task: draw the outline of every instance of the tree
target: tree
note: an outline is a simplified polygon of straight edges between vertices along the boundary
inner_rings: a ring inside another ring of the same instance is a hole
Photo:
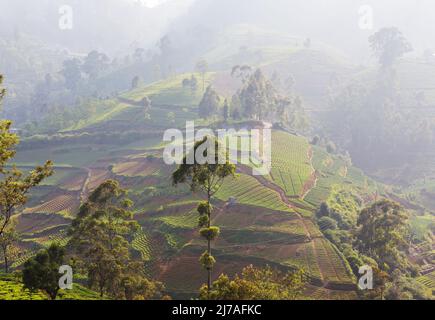
[[[226,177],[235,176],[235,165],[229,163],[228,154],[220,154],[219,142],[209,137],[205,137],[202,141],[196,142],[190,154],[184,157],[182,163],[172,175],[173,184],[188,183],[192,191],[200,190],[206,194],[207,200],[200,203],[197,209],[200,216],[199,219],[200,235],[207,240],[207,249],[200,258],[200,262],[208,274],[207,290],[210,291],[211,285],[212,270],[216,261],[211,252],[211,242],[217,238],[220,232],[219,228],[211,225],[211,216],[213,208],[211,204],[211,199],[221,187]],[[202,152],[205,157],[210,150],[214,151],[213,159],[209,160],[203,164],[198,163],[197,155],[197,151],[200,152],[204,147],[208,147]],[[194,157],[193,164],[189,164],[187,160],[193,155]],[[223,156],[226,160],[225,163],[220,163]]]
[[[137,62],[135,63],[139,63],[143,62],[145,55],[145,49],[141,48],[136,48],[133,55],[134,59]]]
[[[190,87],[192,95],[194,95],[198,88],[198,82],[197,78],[193,75],[192,74],[190,81]]]
[[[191,88],[190,87],[191,83],[189,78],[184,78],[182,81],[182,85],[183,89]]]
[[[139,229],[138,223],[133,220],[133,214],[130,210],[133,204],[127,196],[127,192],[121,188],[118,182],[113,180],[108,180],[100,185],[89,197],[88,201],[82,205],[77,216],[73,221],[70,232],[72,238],[70,244],[84,264],[88,277],[89,285],[98,289],[101,296],[107,294],[114,298],[129,299],[138,295],[149,297],[149,295],[142,292],[136,287],[137,283],[149,281],[144,277],[141,265],[131,260],[128,238]],[[155,288],[159,287],[155,283]]]
[[[407,240],[409,232],[408,215],[404,208],[399,204],[389,200],[383,199],[364,209],[360,212],[357,223],[359,227],[357,234],[359,250],[364,254],[376,260],[380,269],[387,271],[397,269],[406,270],[408,266],[405,255],[402,253],[408,248],[409,244]]]
[[[380,64],[384,67],[391,67],[397,59],[401,57],[406,53],[412,51],[412,46],[398,29],[394,27],[384,28],[369,37],[369,41],[371,48],[378,59]]]
[[[164,290],[164,285],[159,282],[148,280],[144,275],[144,271],[143,264],[139,262],[133,262],[128,265],[128,270],[124,274],[121,279],[117,293],[116,298],[126,300],[151,300],[160,299],[164,298],[162,293]]]
[[[290,74],[285,81],[285,89],[288,93],[293,94],[295,83],[296,85],[296,81],[293,75],[291,74]]]
[[[431,300],[431,295],[426,293],[427,289],[423,284],[419,282],[415,279],[404,275],[398,270],[395,270],[392,275],[392,281],[386,284],[385,289],[385,295],[382,296],[387,300]]]
[[[237,65],[233,67],[231,72],[231,76],[237,78],[241,80],[242,84],[245,84],[252,74],[252,68],[248,65]]]
[[[19,235],[15,230],[15,225],[13,224],[9,224],[2,234],[0,236],[0,253],[3,258],[5,274],[9,272],[9,265],[11,261],[11,260],[16,252],[14,245],[19,239]]]
[[[53,243],[49,248],[40,252],[34,257],[25,262],[22,275],[24,287],[32,291],[42,290],[53,300],[55,300],[59,290],[59,269],[63,264],[64,257],[65,253],[64,249]]]
[[[275,111],[277,99],[277,92],[263,74],[260,69],[257,69],[255,73],[251,75],[245,85],[239,93],[239,96],[241,107],[245,116],[252,119],[264,120]]]
[[[82,79],[81,68],[81,61],[75,58],[73,59],[67,60],[63,62],[63,68],[61,72],[65,80],[65,87],[71,91],[76,91],[80,80]]]
[[[140,82],[140,78],[139,76],[135,76],[132,80],[131,87],[131,89],[135,89],[138,88]]]
[[[336,230],[337,228],[337,223],[334,219],[330,217],[324,216],[319,219],[318,223],[322,230]]]
[[[4,97],[6,93],[6,89],[2,88],[1,86],[3,82],[3,75],[0,74],[0,104],[1,102]]]
[[[8,226],[15,211],[19,207],[24,205],[27,201],[28,194],[31,188],[41,183],[43,179],[53,174],[52,161],[47,161],[44,166],[39,166],[32,170],[29,174],[25,175],[13,165],[8,164],[12,160],[16,153],[15,149],[19,141],[18,136],[10,132],[12,122],[7,120],[0,120],[0,173],[1,177],[0,184],[0,237]],[[0,76],[0,102],[5,94],[5,90],[1,86],[3,78],[4,77]]]
[[[221,98],[211,85],[207,88],[207,89],[199,105],[199,116],[204,119],[208,118],[212,116],[216,115],[220,107],[221,102]]]
[[[210,292],[207,291],[207,287],[203,286],[200,290],[200,299],[223,300],[295,300],[301,297],[301,295],[306,285],[308,278],[305,272],[301,269],[291,272],[286,273],[273,269],[269,266],[262,268],[257,268],[251,265],[243,269],[241,276],[236,275],[232,281],[227,275],[223,274],[214,282]]]
[[[373,288],[372,290],[368,290],[360,291],[359,293],[362,299],[369,300],[384,300],[385,293],[387,286],[387,284],[390,280],[390,276],[386,272],[379,269],[376,265],[372,265],[373,275]]]
[[[293,99],[286,97],[282,97],[278,96],[274,99],[276,107],[272,106],[271,111],[275,108],[276,117],[281,123],[283,127],[293,130],[297,130],[302,131],[306,130],[309,126],[309,121],[304,109],[302,99],[298,96]]]
[[[109,63],[109,58],[103,53],[93,50],[86,57],[82,66],[82,70],[88,75],[91,80],[95,80],[107,67]]]
[[[172,42],[169,36],[165,34],[159,41],[157,45],[160,51],[160,55],[159,59],[160,61],[161,71],[164,73],[161,75],[166,76],[167,74],[166,70],[170,68],[170,62],[173,55],[175,51],[173,47]]]
[[[306,38],[303,44],[305,48],[309,49],[311,46],[311,40],[310,38]]]
[[[205,76],[208,70],[208,64],[206,60],[202,59],[198,61],[195,67],[195,70],[201,74],[202,78],[203,85],[203,89],[201,90],[205,91]]]
[[[145,96],[141,101],[141,103],[144,108],[145,115],[145,119],[149,119],[150,118],[150,114],[149,112],[151,108],[152,104],[152,103],[148,96]]]
[[[227,99],[225,99],[223,110],[223,117],[225,122],[227,122],[230,116],[230,110],[229,105]]]
[[[317,218],[319,218],[326,217],[330,215],[330,210],[327,204],[328,203],[322,202],[318,211],[316,214]]]

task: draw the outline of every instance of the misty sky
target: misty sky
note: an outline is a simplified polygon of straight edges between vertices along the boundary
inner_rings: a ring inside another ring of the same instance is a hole
[[[367,38],[381,27],[397,26],[411,42],[417,55],[427,49],[435,49],[435,1],[431,0],[266,0],[42,0],[35,1],[23,0],[0,0],[0,37],[12,37],[17,31],[29,34],[46,42],[63,46],[73,51],[88,51],[95,49],[115,54],[122,50],[130,50],[133,43],[143,46],[153,46],[159,38],[172,30],[179,32],[185,31],[186,38],[191,31],[199,27],[217,32],[227,29],[236,24],[247,24],[266,29],[277,31],[289,36],[308,37],[331,45],[353,57],[358,57],[363,60],[368,51]],[[59,7],[66,4],[74,9],[74,29],[68,31],[58,30]],[[372,28],[362,30],[358,25],[361,18],[359,11],[362,5],[369,5],[372,10]]]

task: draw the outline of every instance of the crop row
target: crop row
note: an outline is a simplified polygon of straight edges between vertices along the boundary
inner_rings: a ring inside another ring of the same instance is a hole
[[[68,214],[72,214],[74,210],[78,203],[76,198],[72,195],[60,195],[49,201],[39,206],[26,210],[25,213],[52,213],[67,212]]]
[[[241,174],[236,180],[227,180],[222,187],[222,189],[217,193],[217,197],[225,202],[231,197],[235,197],[239,203],[256,206],[269,208],[274,210],[289,211],[288,207],[281,199],[278,193],[268,188],[263,186],[253,177]]]
[[[435,271],[433,271],[430,273],[425,275],[418,278],[417,280],[422,284],[429,288],[434,289],[435,289]]]
[[[288,134],[284,132],[274,132],[272,139],[272,178],[278,185],[286,191],[287,196],[291,196],[300,195],[302,191],[304,183],[309,179],[312,169],[309,162],[308,156],[309,146],[305,139]]]
[[[150,261],[152,257],[152,247],[151,242],[147,235],[142,231],[139,231],[135,236],[131,244],[133,248],[140,252],[144,261]]]
[[[347,282],[351,281],[343,261],[328,241],[324,239],[314,239],[316,250],[316,255],[318,259],[318,262],[325,280],[340,283]]]

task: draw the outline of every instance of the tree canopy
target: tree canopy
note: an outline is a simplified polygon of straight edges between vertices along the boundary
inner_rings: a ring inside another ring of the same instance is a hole
[[[300,269],[293,272],[284,272],[273,269],[269,266],[262,268],[258,268],[251,265],[244,268],[241,275],[237,275],[232,279],[224,274],[220,275],[218,279],[214,281],[210,293],[205,286],[200,289],[200,299],[223,300],[295,300],[301,298],[308,279],[304,271]]]

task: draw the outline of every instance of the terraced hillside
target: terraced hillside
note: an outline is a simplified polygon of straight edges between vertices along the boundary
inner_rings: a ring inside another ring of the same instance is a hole
[[[183,127],[186,118],[196,118],[195,106],[200,96],[185,92],[181,83],[185,75],[122,94],[117,100],[103,101],[99,115],[61,133],[61,143],[52,140],[36,151],[22,148],[17,155],[18,165],[25,166],[29,158],[37,162],[51,155],[57,166],[56,175],[43,186],[36,189],[28,207],[20,214],[18,228],[27,234],[20,243],[22,254],[13,266],[18,267],[38,250],[54,241],[65,244],[67,240],[64,233],[79,205],[91,191],[106,179],[117,179],[128,190],[135,203],[135,217],[142,227],[142,231],[131,237],[136,259],[142,259],[148,275],[165,283],[169,291],[176,297],[193,297],[204,280],[197,258],[205,249],[197,233],[197,215],[195,208],[203,196],[197,193],[192,194],[186,186],[172,187],[170,176],[175,167],[166,165],[162,158],[163,146],[161,138],[166,127]],[[376,185],[356,168],[346,165],[345,161],[309,144],[305,138],[274,130],[272,143],[280,148],[272,148],[272,171],[270,176],[254,178],[246,168],[238,165],[238,176],[234,179],[227,179],[214,200],[213,222],[222,227],[222,233],[214,248],[218,262],[213,276],[223,272],[234,275],[249,264],[274,266],[283,269],[304,268],[310,276],[310,285],[307,291],[324,298],[349,298],[354,294],[355,282],[347,263],[329,241],[325,239],[311,218],[313,212],[328,195],[333,185],[353,185],[366,195],[376,191]],[[152,97],[151,119],[145,118],[140,102],[144,96]],[[121,143],[114,136],[126,131],[134,133]],[[100,140],[99,135],[111,131],[113,139]],[[175,117],[157,118],[174,111]],[[65,143],[70,144],[69,152],[65,154]],[[86,135],[86,143],[76,137]],[[232,196],[236,203],[227,202]],[[209,75],[206,81],[211,81],[213,75]]]
[[[427,287],[428,291],[431,293],[433,298],[435,298],[435,271],[432,271],[432,272],[425,275],[420,276],[417,280],[426,287]]]

